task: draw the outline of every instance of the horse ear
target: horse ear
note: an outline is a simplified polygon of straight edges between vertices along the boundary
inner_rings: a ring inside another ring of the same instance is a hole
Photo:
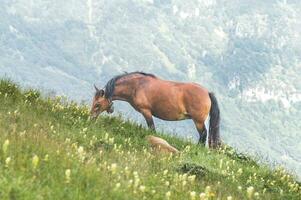
[[[94,83],[94,87],[97,93],[99,90],[95,84]]]
[[[102,89],[98,91],[99,95],[102,97],[103,97],[105,93],[106,92]]]

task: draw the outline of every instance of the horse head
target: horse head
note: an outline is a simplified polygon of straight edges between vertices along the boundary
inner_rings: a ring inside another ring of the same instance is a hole
[[[92,118],[97,118],[101,113],[105,111],[110,114],[114,112],[113,103],[111,100],[105,97],[105,92],[103,89],[99,89],[94,85],[96,92],[93,99],[91,111],[90,113],[91,113]]]

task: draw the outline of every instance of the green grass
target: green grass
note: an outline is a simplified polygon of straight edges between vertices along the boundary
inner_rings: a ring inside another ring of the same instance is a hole
[[[257,163],[253,160],[237,153],[229,146],[215,151],[174,138],[164,135],[160,135],[183,152],[177,156],[165,155],[154,154],[145,140],[146,135],[155,134],[138,125],[128,122],[120,118],[104,116],[95,121],[89,120],[88,108],[71,102],[66,104],[61,98],[42,98],[39,92],[33,90],[21,91],[19,87],[9,81],[1,80],[0,86],[0,199],[123,199],[228,199],[280,199],[301,199],[301,188],[294,178],[282,169],[273,170],[266,166]]]

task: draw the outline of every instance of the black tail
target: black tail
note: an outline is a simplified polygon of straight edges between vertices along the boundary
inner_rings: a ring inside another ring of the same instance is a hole
[[[209,93],[209,96],[211,100],[210,116],[209,129],[209,147],[217,148],[220,144],[220,132],[219,134],[220,128],[220,112],[217,100],[214,94],[215,93]]]

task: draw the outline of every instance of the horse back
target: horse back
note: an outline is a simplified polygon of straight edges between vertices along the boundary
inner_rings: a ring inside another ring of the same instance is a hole
[[[145,79],[140,81],[136,93],[136,106],[138,111],[140,107],[151,110],[154,116],[162,119],[169,120],[179,120],[184,119],[191,118],[191,115],[196,115],[196,111],[200,113],[202,109],[206,112],[209,112],[210,102],[208,91],[200,85],[193,83],[185,83],[170,81],[163,80],[158,78],[146,77]]]

